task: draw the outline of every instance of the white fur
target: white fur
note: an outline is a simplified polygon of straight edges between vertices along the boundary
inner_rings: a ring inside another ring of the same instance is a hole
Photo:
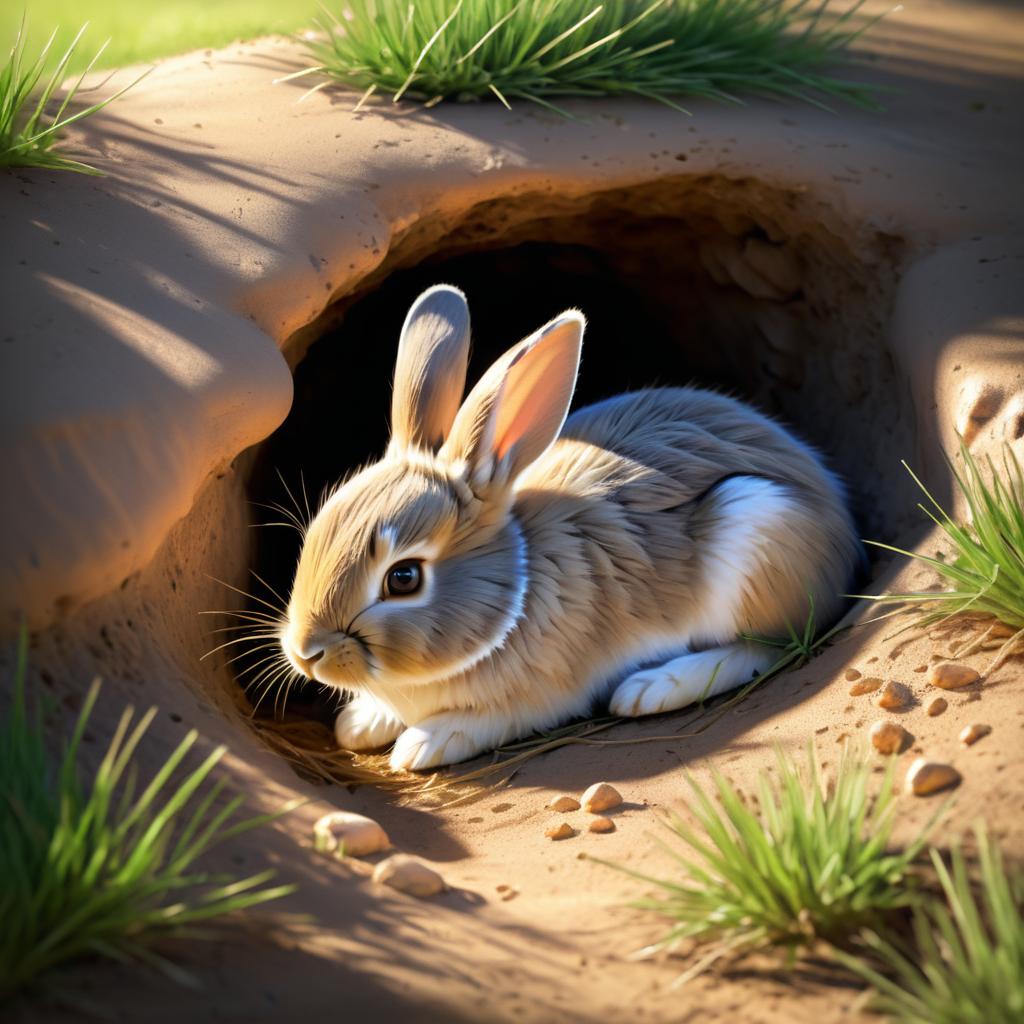
[[[735,476],[722,482],[709,497],[718,506],[721,525],[718,534],[701,553],[705,569],[700,600],[701,612],[689,625],[689,643],[700,644],[729,642],[736,638],[744,588],[749,580],[759,574],[758,556],[765,539],[764,527],[775,518],[781,520],[798,510],[787,489],[772,481],[752,476]]]
[[[681,634],[681,645],[713,643],[719,646],[695,653],[686,653],[656,667],[632,673],[615,689],[609,705],[613,714],[632,717],[677,709],[735,688],[770,666],[775,658],[769,648],[746,643],[727,643],[736,640],[745,586],[762,571],[758,559],[765,540],[765,526],[798,510],[785,487],[759,477],[737,476],[724,481],[712,494],[719,507],[720,528],[703,554],[705,569],[700,612]]]
[[[390,767],[395,770],[420,770],[457,762],[473,756],[483,749],[496,747],[507,740],[513,729],[512,723],[504,716],[495,715],[492,711],[445,711],[433,715],[404,730],[396,741],[390,757]]]
[[[651,669],[635,672],[617,687],[609,704],[612,714],[628,717],[652,714],[679,709],[730,690],[749,681],[755,673],[764,672],[773,662],[775,653],[768,647],[741,642],[683,655]]]
[[[348,705],[337,716],[334,727],[336,740],[342,748],[349,750],[363,750],[386,746],[397,738],[403,728],[403,724],[390,709],[376,700],[369,693],[357,693]]]

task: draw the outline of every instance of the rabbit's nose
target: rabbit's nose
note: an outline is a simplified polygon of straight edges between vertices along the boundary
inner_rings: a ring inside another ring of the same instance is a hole
[[[325,650],[321,649],[305,657],[297,651],[292,651],[295,659],[301,667],[305,675],[313,679],[313,665],[322,658]]]

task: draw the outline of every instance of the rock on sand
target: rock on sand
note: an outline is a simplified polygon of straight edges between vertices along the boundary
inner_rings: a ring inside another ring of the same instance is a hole
[[[395,854],[378,864],[373,873],[373,881],[390,887],[407,894],[420,898],[432,896],[444,890],[445,886],[443,878],[420,860],[405,854]]]
[[[328,853],[338,852],[346,856],[362,857],[387,849],[391,844],[385,831],[378,823],[367,817],[347,811],[334,811],[321,817],[313,826],[314,846],[318,851]]]

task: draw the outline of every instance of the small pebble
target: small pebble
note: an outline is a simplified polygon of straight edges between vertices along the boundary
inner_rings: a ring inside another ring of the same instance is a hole
[[[903,707],[910,702],[911,696],[909,689],[903,684],[891,680],[886,683],[877,700],[878,706],[885,709],[895,709]]]
[[[948,708],[948,703],[946,699],[942,697],[936,697],[927,705],[927,714],[932,717],[936,717],[944,712]]]
[[[622,803],[622,797],[614,787],[604,781],[592,785],[585,791],[581,799],[583,809],[589,813],[599,813],[616,807]]]
[[[950,765],[936,762],[930,762],[923,758],[918,758],[913,763],[907,773],[905,787],[907,791],[920,796],[928,795],[943,789],[957,786],[961,780],[960,773]]]
[[[925,665],[919,665],[913,669],[913,672],[920,674],[927,672],[929,666]]]
[[[966,726],[959,735],[959,739],[962,744],[966,746],[970,746],[993,731],[990,725],[976,723]]]
[[[445,889],[445,884],[441,876],[421,861],[407,854],[394,854],[376,866],[372,877],[374,882],[386,885],[399,891],[420,898],[436,895]]]
[[[549,827],[545,832],[545,836],[555,841],[563,840],[575,836],[578,832],[567,823],[563,822],[555,826]]]
[[[314,847],[318,852],[329,853],[338,852],[345,856],[362,857],[387,849],[391,843],[383,828],[376,821],[361,815],[344,811],[334,811],[319,818],[313,827]]]
[[[869,734],[873,746],[879,753],[887,755],[901,753],[911,740],[911,736],[900,724],[883,719],[878,721],[872,726]]]
[[[616,827],[614,822],[610,818],[603,816],[599,816],[591,820],[589,826],[589,831],[595,833],[607,833],[615,831]]]
[[[506,802],[501,802],[491,807],[490,809],[492,813],[502,813],[512,808],[513,804]]]
[[[571,796],[566,795],[562,795],[553,800],[547,805],[547,809],[562,813],[574,811],[580,809],[580,802]]]
[[[928,677],[928,683],[945,690],[957,689],[978,682],[981,678],[977,671],[964,665],[948,662],[942,662],[933,666]]]
[[[861,678],[861,674],[858,670],[851,668],[847,668],[844,674],[846,680],[851,682]]]
[[[871,693],[877,690],[882,686],[883,680],[877,677],[869,677],[855,682],[850,688],[848,693],[852,696],[857,696]]]
[[[511,888],[501,894],[500,899],[507,902],[515,898],[518,894],[518,890],[512,889]]]
[[[500,893],[510,890],[511,886],[507,884],[498,884],[496,887],[496,891]]]

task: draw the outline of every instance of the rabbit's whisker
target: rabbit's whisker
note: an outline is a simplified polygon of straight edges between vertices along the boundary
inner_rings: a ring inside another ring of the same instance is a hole
[[[202,661],[227,647],[241,643],[247,643],[254,640],[264,639],[273,640],[277,640],[277,634],[273,633],[263,633],[238,637],[228,640],[204,654],[199,660]],[[252,649],[257,650],[265,648],[270,645],[261,645]]]
[[[282,626],[286,624],[286,620],[281,618],[280,615],[273,616],[258,610],[201,610],[196,614],[205,615],[218,615],[229,616],[266,625],[278,625]]]
[[[210,575],[207,577],[241,596],[248,598],[255,601],[269,609],[279,616],[284,616],[285,614],[283,610],[247,591]]]
[[[288,496],[294,505],[300,521],[301,521],[302,509],[279,469],[275,471]]]

